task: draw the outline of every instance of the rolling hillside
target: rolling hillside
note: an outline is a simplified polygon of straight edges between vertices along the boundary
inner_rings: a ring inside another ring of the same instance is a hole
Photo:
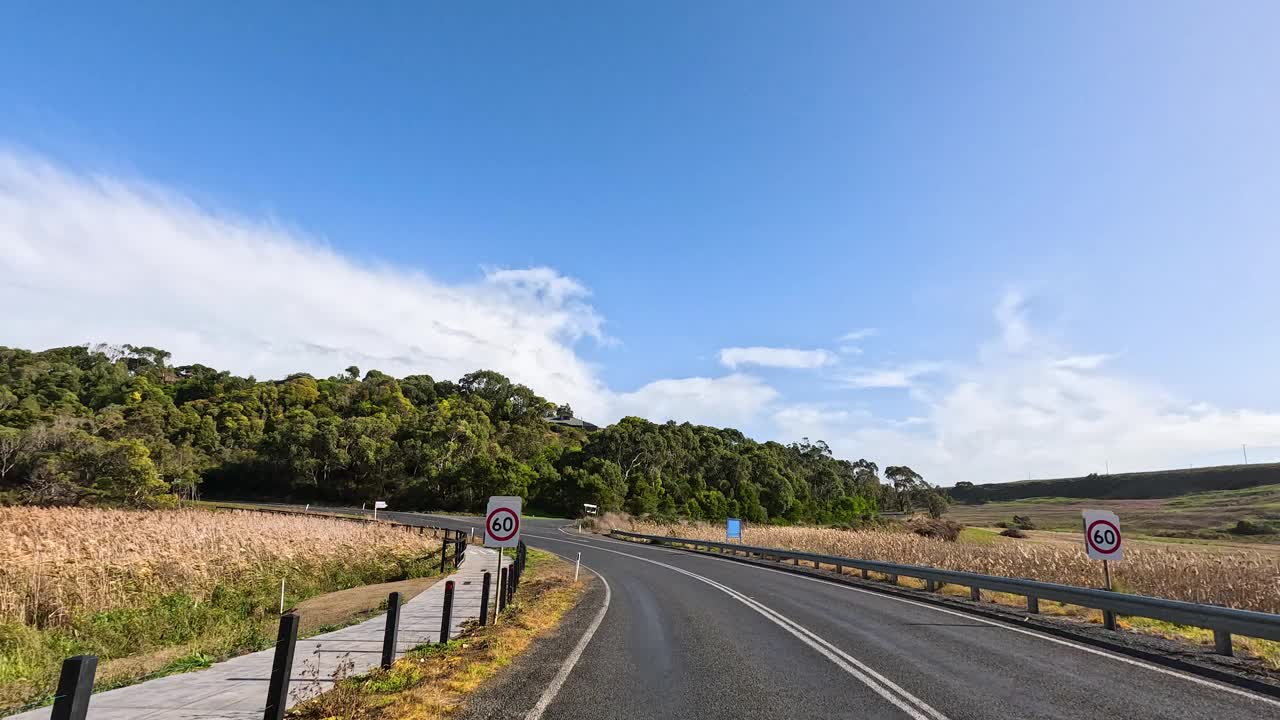
[[[954,501],[968,504],[1021,500],[1030,498],[1125,499],[1150,499],[1175,497],[1192,493],[1233,490],[1280,483],[1280,463],[1233,465],[1106,475],[1093,474],[1082,477],[1032,480],[976,485],[962,482],[947,490]]]

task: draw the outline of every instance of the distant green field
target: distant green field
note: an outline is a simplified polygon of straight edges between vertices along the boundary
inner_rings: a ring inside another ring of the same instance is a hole
[[[1054,497],[1040,497],[972,505],[955,503],[947,512],[948,518],[970,526],[990,527],[1001,521],[1011,521],[1014,515],[1029,516],[1038,530],[1075,530],[1079,528],[1082,509],[1103,509],[1117,512],[1129,532],[1157,537],[1219,539],[1242,541],[1280,542],[1280,483],[1248,488],[1195,493],[1169,498],[1141,499],[1089,499]],[[1250,535],[1235,532],[1237,523],[1242,520],[1252,524],[1260,534]]]

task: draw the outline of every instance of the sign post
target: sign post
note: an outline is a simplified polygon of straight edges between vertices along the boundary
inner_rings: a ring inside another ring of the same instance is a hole
[[[728,518],[726,521],[726,540],[738,539],[741,543],[741,520],[737,518]]]
[[[1113,512],[1099,510],[1086,510],[1082,512],[1087,557],[1094,559],[1101,559],[1103,563],[1105,586],[1107,590],[1113,590],[1109,570],[1109,561],[1123,559],[1123,547],[1119,519]]]
[[[374,502],[373,511],[373,518],[376,522],[377,517],[377,513],[378,509],[385,509],[387,506],[387,502],[378,500]]]
[[[498,549],[498,597],[501,598],[506,588],[502,587],[502,548],[517,547],[520,541],[522,498],[518,496],[490,496],[486,512],[484,546]],[[495,625],[498,618],[495,612]]]

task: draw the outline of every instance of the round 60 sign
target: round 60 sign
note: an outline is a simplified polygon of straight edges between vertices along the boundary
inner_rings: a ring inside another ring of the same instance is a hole
[[[519,532],[519,516],[509,508],[502,507],[494,510],[487,518],[489,533],[494,540],[501,542],[509,540]]]
[[[1106,520],[1095,520],[1086,530],[1087,541],[1095,552],[1111,555],[1120,547],[1121,541],[1119,530],[1114,524]]]
[[[518,496],[492,496],[489,501],[485,521],[485,547],[514,547],[518,545],[520,532],[522,499]]]
[[[1119,520],[1115,514],[1107,511],[1098,511],[1090,510],[1084,512],[1084,528],[1086,551],[1088,556],[1093,559],[1116,560],[1123,558],[1122,541]]]

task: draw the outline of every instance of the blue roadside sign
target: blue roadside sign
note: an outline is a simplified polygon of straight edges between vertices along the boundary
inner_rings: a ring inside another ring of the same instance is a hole
[[[726,535],[727,539],[741,539],[741,519],[729,518],[726,522]]]

